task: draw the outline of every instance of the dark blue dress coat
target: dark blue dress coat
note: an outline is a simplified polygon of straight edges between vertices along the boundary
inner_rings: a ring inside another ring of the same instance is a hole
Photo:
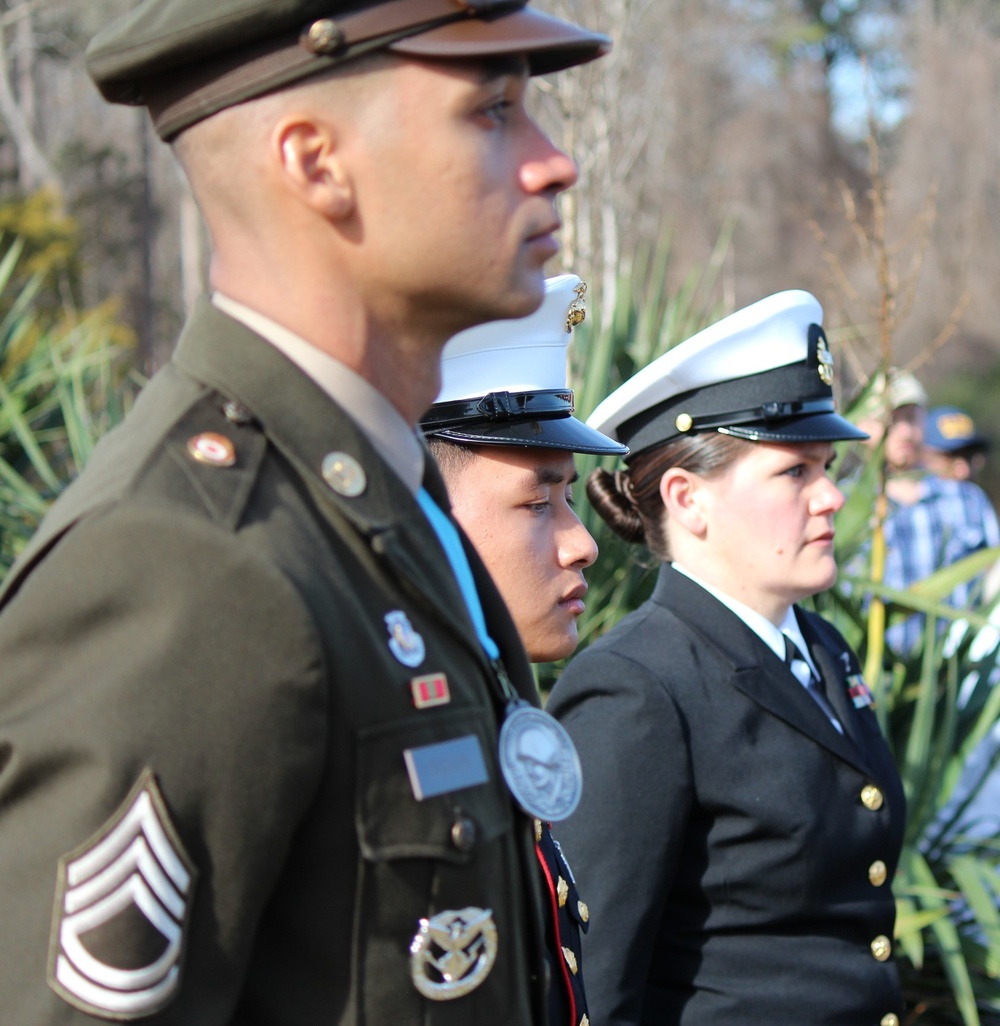
[[[584,786],[581,807],[559,828],[592,915],[584,943],[590,1011],[594,1024],[660,1026],[898,1026],[903,1007],[891,951],[894,917],[891,883],[904,837],[904,795],[895,765],[871,709],[853,707],[847,677],[859,672],[856,657],[836,630],[816,615],[797,610],[807,645],[846,734],[842,736],[774,652],[731,611],[693,581],[665,565],[650,601],[573,659],[553,690],[548,706],[573,736],[583,764]]]

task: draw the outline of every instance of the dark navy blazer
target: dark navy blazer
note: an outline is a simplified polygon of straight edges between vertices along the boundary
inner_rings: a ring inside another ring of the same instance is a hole
[[[584,941],[589,1006],[594,1023],[704,1026],[771,1026],[803,1022],[813,1026],[875,1026],[897,1022],[903,1005],[890,949],[895,916],[891,885],[903,839],[905,801],[898,773],[871,708],[854,708],[846,677],[859,672],[856,658],[838,632],[819,617],[798,609],[799,622],[831,703],[845,728],[843,737],[775,653],[730,610],[691,580],[665,565],[650,601],[573,659],[553,690],[548,707],[572,734],[584,768],[584,789],[580,809],[559,829],[591,911],[590,931]]]

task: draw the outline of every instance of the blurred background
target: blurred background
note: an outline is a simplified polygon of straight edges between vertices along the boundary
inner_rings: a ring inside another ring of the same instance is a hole
[[[714,319],[781,289],[806,288],[821,300],[836,362],[836,390],[849,413],[878,370],[893,366],[910,370],[924,383],[931,405],[954,404],[972,413],[980,433],[1000,442],[1000,319],[997,299],[1000,255],[1000,0],[534,0],[536,6],[611,33],[616,47],[608,59],[537,82],[536,116],[581,165],[581,181],[562,201],[564,251],[548,272],[575,271],[589,284],[589,312],[570,349],[579,417],[637,369]],[[27,541],[53,499],[84,464],[98,438],[123,417],[142,382],[168,357],[188,307],[205,284],[207,250],[201,221],[168,150],[155,139],[143,112],[105,105],[83,71],[85,40],[132,0],[0,0],[0,576]],[[990,781],[1000,792],[1000,615],[995,594],[978,608],[955,609],[945,601],[957,583],[989,571],[999,553],[981,551],[904,591],[888,588],[862,555],[879,550],[882,453],[865,456],[836,530],[843,586],[815,600],[858,650],[907,788],[910,818],[903,864],[895,884],[899,962],[909,1003],[905,1026],[1000,1026],[1000,840],[966,815]],[[585,645],[648,595],[653,574],[599,523],[581,495],[579,509],[602,546],[580,630]],[[928,614],[922,644],[907,654],[886,647],[885,628],[916,610]],[[1000,456],[993,451],[976,479],[1000,507]],[[538,671],[543,693],[562,668],[549,664]],[[581,477],[597,462],[583,458]]]
[[[565,252],[551,273],[570,268],[590,282],[593,316],[610,320],[622,289],[661,268],[666,298],[700,281],[699,305],[714,316],[789,286],[811,289],[823,302],[840,361],[841,388],[849,392],[864,384],[890,334],[894,361],[924,379],[932,401],[969,408],[983,433],[999,438],[997,281],[1000,276],[1000,3],[987,0],[535,0],[536,5],[611,33],[616,45],[609,59],[539,83],[539,117],[580,162],[582,181],[563,203]],[[167,149],[155,141],[142,112],[104,105],[83,71],[84,42],[113,14],[129,8],[130,0],[0,0],[0,230],[28,235],[30,248],[61,270],[55,297],[86,309],[117,297],[119,322],[133,335],[137,367],[146,374],[162,362],[206,270],[200,223]],[[1000,473],[990,464],[980,481],[996,502],[1000,497]]]

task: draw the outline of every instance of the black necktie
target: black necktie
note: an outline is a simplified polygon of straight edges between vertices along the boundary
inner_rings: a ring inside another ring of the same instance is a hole
[[[790,637],[783,635],[785,646],[785,662],[794,676],[804,687],[821,708],[838,731],[843,734],[843,728],[838,719],[810,665]]]

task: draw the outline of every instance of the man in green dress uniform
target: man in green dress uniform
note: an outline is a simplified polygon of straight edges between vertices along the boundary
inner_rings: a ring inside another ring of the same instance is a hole
[[[542,301],[544,262],[557,251],[555,199],[577,172],[525,112],[527,78],[601,55],[607,39],[505,0],[145,0],[91,42],[87,67],[109,101],[144,105],[186,172],[213,240],[212,291],[195,309],[171,359],[48,517],[0,595],[0,1001],[4,1026],[72,1026],[105,1021],[196,1026],[355,1024],[543,1024],[546,995],[542,911],[531,820],[510,797],[496,745],[500,721],[517,700],[536,704],[532,678],[516,633],[488,575],[449,515],[444,489],[413,428],[438,391],[438,355],[448,336],[482,321],[528,314]]]

